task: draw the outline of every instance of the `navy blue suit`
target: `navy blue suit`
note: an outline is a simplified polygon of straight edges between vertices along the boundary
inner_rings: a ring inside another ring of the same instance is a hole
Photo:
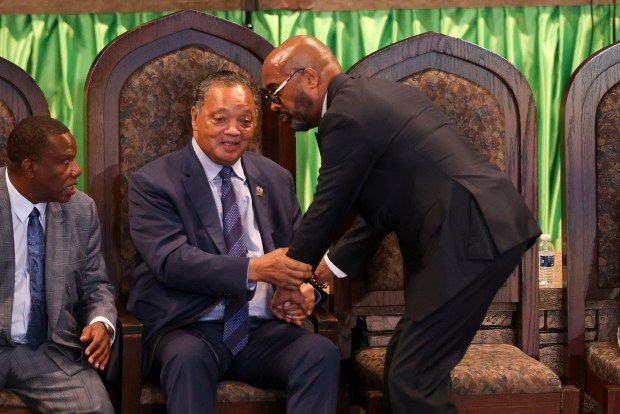
[[[327,381],[337,390],[339,357],[334,345],[322,337],[290,324],[275,320],[253,324],[248,345],[234,358],[221,342],[221,322],[198,322],[221,298],[247,298],[246,282],[249,258],[227,256],[221,224],[207,178],[190,142],[185,148],[165,156],[145,166],[132,176],[129,194],[129,218],[131,234],[137,250],[134,284],[129,297],[128,308],[144,324],[143,349],[143,376],[148,373],[153,362],[161,369],[162,389],[168,400],[168,412],[211,412],[215,404],[215,382],[225,378],[232,378],[259,386],[287,388],[289,411],[294,412],[321,412],[326,408],[307,402],[313,399],[324,405],[322,387],[312,388],[313,380],[300,370],[308,369],[301,360],[308,357],[327,369]],[[301,216],[292,177],[287,171],[269,159],[247,151],[241,158],[251,195],[254,212],[265,252],[289,245]],[[262,188],[262,196],[257,196],[256,187]]]

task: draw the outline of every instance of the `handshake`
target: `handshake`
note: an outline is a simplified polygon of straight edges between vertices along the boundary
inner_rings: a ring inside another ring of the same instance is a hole
[[[271,308],[275,316],[284,321],[300,325],[307,316],[312,313],[315,302],[314,287],[305,282],[313,277],[312,268],[309,264],[303,263],[286,256],[287,248],[279,248],[262,256],[250,259],[248,280],[254,282],[260,281],[271,284],[277,287],[271,304]],[[314,274],[314,280],[319,283],[325,283],[335,277],[323,259],[318,266]]]

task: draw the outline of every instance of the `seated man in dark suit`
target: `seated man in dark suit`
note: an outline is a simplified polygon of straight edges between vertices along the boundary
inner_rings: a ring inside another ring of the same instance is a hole
[[[94,201],[74,187],[82,171],[75,160],[77,149],[73,136],[63,124],[49,117],[29,117],[17,124],[7,141],[8,166],[0,169],[0,320],[0,387],[15,392],[33,411],[49,413],[114,413],[111,402],[96,369],[104,370],[109,360],[110,348],[114,334],[113,323],[116,319],[113,287],[109,281],[100,251],[100,226]]]
[[[335,412],[339,370],[339,354],[336,347],[325,338],[300,328],[299,311],[314,290],[301,288],[303,280],[311,276],[311,267],[286,257],[285,251],[301,218],[292,177],[286,170],[267,158],[246,150],[254,134],[258,115],[259,97],[255,83],[238,72],[223,71],[209,75],[199,86],[191,113],[193,138],[184,149],[167,155],[145,166],[132,176],[129,193],[129,217],[131,234],[137,250],[134,285],[130,293],[128,307],[144,324],[143,345],[143,377],[154,367],[159,377],[169,413],[211,413],[215,411],[217,382],[223,379],[239,380],[260,387],[287,388],[287,412],[298,414],[326,414]],[[285,310],[281,316],[289,315],[297,324],[285,323],[275,318],[269,309],[274,287],[292,290],[293,310]]]

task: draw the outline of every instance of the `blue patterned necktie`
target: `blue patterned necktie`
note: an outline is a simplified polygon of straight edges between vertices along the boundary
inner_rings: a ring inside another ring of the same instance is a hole
[[[246,256],[247,252],[246,246],[243,238],[243,230],[240,213],[231,179],[233,171],[231,167],[223,167],[219,174],[222,179],[221,192],[221,196],[223,215],[222,221],[225,242],[228,255],[233,256],[242,257]],[[238,354],[247,344],[248,340],[248,328],[249,308],[247,300],[238,300],[230,299],[226,302],[224,314],[224,324],[223,341],[229,349],[234,355]]]
[[[39,210],[35,207],[29,216],[29,220],[27,229],[28,261],[30,277],[30,284],[31,304],[26,338],[31,348],[36,350],[47,338],[47,328],[48,322],[46,306],[45,285],[45,271],[44,267],[45,259],[45,238],[39,217],[40,215]]]

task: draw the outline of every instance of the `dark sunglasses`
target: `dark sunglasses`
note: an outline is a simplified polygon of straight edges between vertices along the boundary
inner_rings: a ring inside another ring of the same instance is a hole
[[[293,77],[297,73],[304,70],[304,68],[299,68],[293,72],[290,76],[275,89],[272,88],[264,89],[264,98],[269,102],[277,105],[281,105],[281,101],[278,95],[286,85]]]

